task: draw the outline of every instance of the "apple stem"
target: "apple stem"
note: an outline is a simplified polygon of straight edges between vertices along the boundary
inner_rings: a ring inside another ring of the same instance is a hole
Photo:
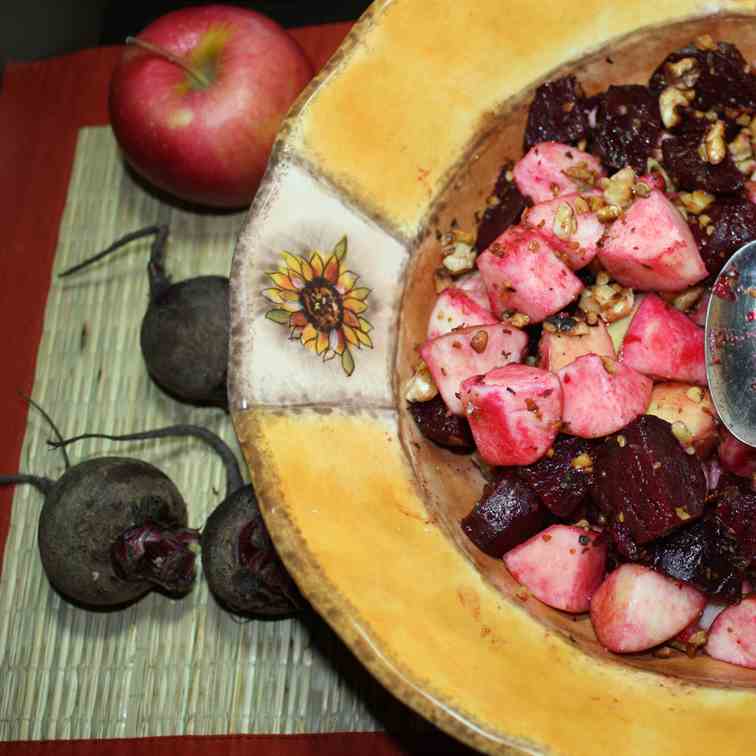
[[[127,44],[135,45],[139,47],[155,54],[177,65],[187,72],[202,88],[208,88],[211,83],[201,72],[192,66],[185,60],[159,46],[129,35],[126,39]]]

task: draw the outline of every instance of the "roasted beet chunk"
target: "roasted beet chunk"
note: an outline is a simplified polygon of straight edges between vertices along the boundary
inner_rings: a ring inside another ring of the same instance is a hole
[[[515,546],[526,540],[543,527],[545,518],[539,499],[535,492],[510,469],[505,469],[494,488],[487,486],[481,499],[461,522],[463,531],[477,547],[490,556],[498,558]]]
[[[715,512],[718,518],[734,537],[745,560],[749,564],[756,559],[756,493],[750,490],[750,482],[744,480],[736,485],[727,486],[717,501]]]
[[[686,453],[672,432],[670,424],[654,416],[643,415],[601,444],[594,456],[594,484],[592,492],[600,509],[610,519],[626,525],[634,542],[642,545],[668,534],[690,520],[702,516],[706,489],[706,479],[699,461]]]
[[[571,75],[547,82],[538,87],[529,111],[524,140],[524,150],[528,151],[535,144],[546,141],[553,141],[569,144],[575,144],[588,135],[588,124],[587,115],[584,105],[584,95],[582,89],[575,76]]]
[[[703,49],[692,45],[670,54],[654,73],[649,82],[650,89],[657,95],[669,85],[693,89],[696,94],[691,106],[704,112],[711,109],[721,110],[726,107],[737,108],[756,108],[756,78],[747,71],[747,63],[736,47],[730,43],[720,42],[711,49]]]
[[[743,194],[719,200],[706,209],[705,213],[711,221],[710,226],[702,228],[697,219],[690,219],[691,229],[709,274],[713,276],[718,274],[727,260],[740,246],[756,237],[756,207]],[[709,235],[707,227],[713,227],[713,232]]]
[[[733,601],[740,597],[743,574],[746,564],[733,535],[714,514],[684,526],[648,548],[651,566],[673,578],[686,582],[703,592]]]
[[[480,252],[486,249],[508,228],[518,222],[526,205],[525,200],[515,184],[507,179],[507,174],[511,169],[511,165],[505,165],[501,171],[478,228],[476,243],[476,249]]]
[[[712,123],[705,119],[688,118],[679,133],[662,141],[662,150],[664,163],[671,177],[681,189],[690,191],[701,189],[714,194],[735,193],[744,187],[744,178],[728,152],[721,162],[714,164],[703,160],[699,153],[699,149]]]
[[[465,418],[451,414],[439,394],[433,400],[422,402],[409,402],[409,409],[421,433],[434,442],[442,446],[458,450],[470,451],[474,448],[474,444],[469,426]]]
[[[656,146],[662,129],[658,100],[646,87],[639,85],[625,85],[623,86],[610,86],[606,92],[599,96],[594,137],[597,151],[603,165],[616,172],[629,164],[637,173],[647,173],[647,160]]]
[[[530,465],[518,468],[519,475],[538,495],[545,506],[556,516],[564,519],[569,518],[583,501],[591,486],[593,478],[592,463],[592,454],[597,444],[591,440],[567,436],[559,436],[552,448],[553,454],[544,456],[538,461]]]

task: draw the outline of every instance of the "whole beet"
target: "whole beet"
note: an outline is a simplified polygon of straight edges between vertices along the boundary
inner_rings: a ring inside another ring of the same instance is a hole
[[[150,293],[148,306],[141,325],[140,344],[147,369],[153,380],[172,397],[192,403],[227,407],[226,379],[229,331],[229,280],[221,276],[200,276],[173,284],[164,267],[164,254],[169,232],[167,225],[153,225],[126,235],[95,256],[63,272],[60,277],[67,277],[110,254],[130,242],[154,234],[148,267]]]
[[[187,507],[181,495],[169,478],[157,468],[143,461],[117,457],[96,458],[71,466],[64,448],[65,442],[49,416],[33,402],[29,400],[47,419],[59,440],[52,444],[63,448],[66,470],[58,481],[27,474],[0,476],[0,485],[27,483],[33,485],[44,494],[45,499],[39,518],[38,543],[42,564],[51,584],[69,600],[93,608],[113,607],[135,601],[157,585],[170,593],[184,593],[191,589],[194,579],[195,545],[199,538],[198,532],[187,528]]]
[[[236,457],[226,443],[214,433],[206,429],[188,425],[177,425],[150,431],[121,435],[87,434],[52,445],[61,446],[86,438],[102,438],[117,441],[142,440],[190,435],[199,438],[210,445],[222,460],[226,473],[226,493],[224,499],[208,518],[200,540],[204,573],[211,591],[221,605],[230,611],[245,616],[276,618],[292,615],[301,609],[305,602],[276,552],[258,507],[254,490],[250,484],[244,484]]]
[[[297,612],[304,602],[295,584],[283,566],[276,552],[258,507],[257,500],[251,485],[245,485],[224,500],[208,518],[201,537],[203,570],[210,589],[220,604],[236,614],[263,617],[283,617]]]

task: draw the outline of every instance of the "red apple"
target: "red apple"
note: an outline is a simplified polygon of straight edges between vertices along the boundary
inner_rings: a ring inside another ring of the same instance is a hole
[[[109,100],[110,118],[115,135],[130,165],[153,185],[190,202],[219,207],[243,207],[250,203],[263,174],[274,138],[288,109],[312,76],[311,67],[299,45],[277,24],[259,13],[237,7],[211,5],[184,9],[167,14],[147,27],[126,50],[112,77]]]

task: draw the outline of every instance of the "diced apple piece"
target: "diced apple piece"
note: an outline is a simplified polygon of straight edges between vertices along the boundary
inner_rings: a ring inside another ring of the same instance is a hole
[[[655,294],[647,294],[637,311],[624,338],[619,360],[637,371],[655,378],[692,383],[705,386],[707,382],[705,364],[704,331],[685,315],[667,304]]]
[[[653,388],[649,405],[645,414],[654,415],[670,423],[674,434],[685,448],[693,447],[699,455],[703,456],[711,451],[718,438],[716,413],[708,389],[690,384],[670,382],[656,384]]]
[[[526,210],[523,216],[523,222],[538,229],[545,235],[564,262],[573,270],[578,270],[589,264],[598,252],[598,242],[602,237],[606,227],[588,207],[584,197],[598,192],[565,195],[537,204]]]
[[[714,621],[709,631],[708,639],[705,650],[712,658],[747,668],[756,669],[756,596],[752,595],[745,598],[738,604],[729,607],[720,613]]]
[[[447,407],[453,414],[462,415],[464,411],[460,397],[461,383],[471,377],[485,374],[497,367],[520,361],[529,339],[523,331],[505,324],[498,324],[460,329],[427,341],[421,349],[421,355],[428,367]]]
[[[495,324],[499,322],[490,310],[484,308],[479,304],[467,293],[456,287],[449,287],[440,294],[431,313],[428,325],[428,338],[434,338],[460,327]]]
[[[588,354],[578,358],[557,372],[563,392],[562,427],[563,432],[586,438],[598,438],[618,431],[644,412],[648,405],[653,381],[611,358]]]
[[[608,324],[607,329],[616,353],[619,353],[625,336],[630,326],[631,321],[638,309],[645,295],[636,292],[634,296],[634,301],[632,309],[628,315],[618,320],[612,322]]]
[[[589,611],[592,597],[604,579],[608,543],[596,533],[575,526],[563,525],[552,525],[505,554],[504,561],[512,576],[536,598],[551,607],[573,613]]]
[[[558,196],[586,190],[595,185],[597,178],[604,175],[600,162],[593,156],[568,145],[556,142],[543,142],[533,146],[524,157],[515,164],[513,171],[515,182],[521,194],[531,199],[533,203],[545,202]]]
[[[602,264],[615,280],[625,286],[647,290],[680,291],[704,279],[708,274],[688,225],[677,210],[662,192],[653,189],[647,198],[637,198],[619,219],[613,222],[606,233],[598,256]]]
[[[462,384],[462,402],[480,455],[488,464],[505,466],[530,464],[544,455],[555,439],[561,421],[562,393],[558,378],[548,371],[519,364],[512,364],[492,371],[486,375],[470,378]]]
[[[562,329],[557,324],[557,330],[553,331],[544,329],[539,344],[539,367],[555,372],[570,364],[579,357],[588,354],[595,354],[615,359],[616,355],[606,326],[600,318],[596,325],[590,326],[584,323],[580,323],[570,331]]]
[[[477,270],[459,277],[455,282],[455,287],[461,290],[477,304],[485,310],[490,310],[490,302],[487,290],[480,272]]]
[[[578,296],[583,287],[582,283],[557,256],[545,236],[536,230],[526,226],[519,226],[508,229],[478,257],[477,263],[489,295],[492,311],[500,318],[505,311],[516,311],[526,314],[533,323],[541,321],[550,315],[557,313]]]
[[[744,477],[750,477],[756,474],[756,449],[745,444],[740,441],[723,427],[720,434],[721,440],[718,449],[718,454],[722,467],[733,474]]]
[[[621,653],[644,651],[674,637],[700,616],[706,603],[704,594],[681,582],[673,580],[647,567],[626,562],[608,576],[593,596],[590,609],[592,623],[599,641],[610,651]]]

